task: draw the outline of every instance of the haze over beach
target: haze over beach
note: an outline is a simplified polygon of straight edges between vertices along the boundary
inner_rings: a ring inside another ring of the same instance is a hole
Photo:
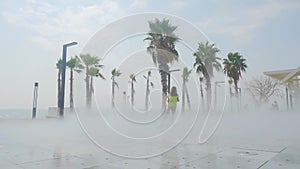
[[[36,80],[40,83],[39,90],[38,108],[45,108],[56,106],[57,92],[57,70],[55,64],[62,55],[62,44],[73,41],[77,41],[78,45],[68,49],[68,58],[80,54],[88,40],[99,30],[110,23],[125,16],[131,15],[142,12],[159,12],[166,13],[183,18],[201,30],[220,50],[219,56],[224,59],[229,51],[238,51],[247,59],[248,69],[243,75],[243,82],[255,75],[262,75],[263,71],[297,68],[300,60],[297,51],[299,44],[300,32],[300,23],[296,21],[300,16],[300,1],[294,0],[236,1],[232,0],[224,1],[199,1],[195,0],[189,1],[152,1],[144,0],[122,1],[118,0],[106,1],[57,1],[42,1],[28,0],[22,1],[12,0],[0,2],[0,16],[1,32],[0,49],[2,58],[0,76],[1,80],[0,97],[0,109],[16,108],[30,109],[32,105],[33,84]],[[141,40],[141,46],[147,47],[147,43]],[[109,68],[103,67],[104,72],[111,72]],[[68,100],[68,93],[65,98]],[[105,76],[110,77],[110,73]]]

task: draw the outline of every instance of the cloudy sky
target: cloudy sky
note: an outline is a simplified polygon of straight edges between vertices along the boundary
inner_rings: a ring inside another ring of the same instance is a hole
[[[76,41],[80,44],[69,49],[69,56],[79,54],[88,40],[99,30],[106,25],[122,17],[143,12],[160,12],[177,16],[185,19],[196,26],[221,50],[220,55],[223,59],[230,51],[238,51],[246,58],[249,68],[246,77],[260,75],[263,71],[294,68],[298,67],[300,62],[298,51],[300,35],[300,21],[300,0],[255,0],[251,1],[225,0],[221,1],[213,0],[209,1],[197,0],[176,0],[168,1],[132,0],[127,1],[115,0],[67,0],[63,1],[57,0],[12,0],[8,1],[0,1],[0,23],[1,27],[0,52],[1,61],[0,76],[1,80],[0,91],[0,108],[31,108],[32,104],[33,82],[40,81],[39,100],[39,108],[45,108],[56,105],[56,83],[57,73],[55,65],[62,52],[62,44],[72,41]]]

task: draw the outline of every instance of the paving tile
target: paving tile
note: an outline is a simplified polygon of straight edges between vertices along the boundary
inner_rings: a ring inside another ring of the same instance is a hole
[[[88,162],[96,164],[97,166],[109,163],[111,163],[119,161],[124,160],[124,159],[108,153],[104,152],[91,152],[93,153],[83,154],[84,153],[78,154],[73,154],[73,156],[74,156],[81,159],[88,161]]]
[[[67,156],[59,158],[55,158],[48,160],[44,160],[40,161],[30,162],[17,165],[21,167],[24,169],[70,169],[78,169],[87,168],[91,166],[93,166],[96,164],[92,164],[85,160],[72,156]]]
[[[249,150],[239,149],[228,149],[228,150],[220,152],[221,153],[211,154],[201,159],[197,160],[187,163],[182,166],[178,167],[181,168],[185,168],[189,169],[196,168],[223,169],[243,168],[244,169],[255,169],[259,167],[263,163],[276,155],[276,153],[270,152],[253,151]]]
[[[58,154],[60,156],[62,155],[58,153],[53,150],[42,147],[35,146],[29,146],[15,145],[13,146],[5,146],[0,150],[0,154],[5,157],[5,159],[16,164],[20,164],[30,162],[45,160],[54,159],[52,158],[57,158]]]
[[[292,145],[290,146],[289,146],[273,158],[260,168],[263,169],[299,169],[300,167],[300,145]]]
[[[1,160],[0,158],[0,168],[11,169],[23,169],[21,167],[11,162],[6,160],[4,157],[0,156]]]

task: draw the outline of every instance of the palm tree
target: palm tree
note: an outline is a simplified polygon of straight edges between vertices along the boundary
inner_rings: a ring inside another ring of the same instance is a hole
[[[111,73],[112,77],[111,75],[112,85],[112,105],[113,109],[115,106],[115,102],[114,104],[115,98],[115,86],[118,87],[118,84],[115,80],[115,78],[120,76],[121,74],[120,70],[118,70],[115,68],[114,68]]]
[[[62,63],[62,61],[60,58],[56,64],[56,68],[58,69],[58,73],[57,86],[57,92],[58,94],[57,99],[58,97],[57,102],[57,106],[59,109],[60,105],[60,94],[61,80]]]
[[[145,78],[147,82],[146,83],[146,88],[145,103],[145,110],[148,110],[149,102],[150,88],[150,84],[152,88],[154,85],[151,81],[150,83],[151,71],[149,70],[147,74],[148,75],[143,77]]]
[[[95,56],[91,56],[90,54],[83,54],[85,55],[80,55],[80,57],[85,67],[86,71],[86,76],[85,80],[86,84],[86,104],[89,109],[91,107],[92,95],[93,91],[94,93],[93,84],[93,77],[97,77],[99,76],[103,79],[105,79],[103,75],[100,72],[99,68],[100,68],[104,65],[99,65],[100,59]]]
[[[129,75],[131,82],[130,80],[131,84],[131,104],[132,108],[134,104],[134,96],[135,92],[134,87],[134,82],[136,82],[136,76],[134,74],[130,74],[130,77]]]
[[[235,86],[236,95],[238,95],[238,82],[242,76],[242,73],[240,72],[244,71],[245,72],[247,67],[246,63],[246,59],[244,59],[242,55],[241,55],[237,52],[233,53],[231,52],[226,56],[229,58],[223,59],[224,70],[223,68],[224,73],[228,76],[228,77],[233,79],[233,82]]]
[[[184,112],[185,106],[185,96],[187,99],[187,101],[189,109],[190,109],[191,105],[190,106],[190,101],[189,94],[187,89],[186,84],[187,83],[192,70],[193,69],[189,70],[188,69],[186,66],[183,70],[182,79],[183,77],[182,92],[182,109]]]
[[[162,106],[164,109],[165,105],[165,101],[167,94],[168,87],[167,82],[167,77],[169,72],[170,66],[170,65],[174,60],[178,61],[178,53],[176,49],[175,48],[175,43],[180,40],[179,39],[174,33],[178,26],[174,26],[170,24],[169,20],[164,18],[165,19],[160,20],[156,18],[154,21],[150,21],[148,22],[150,30],[149,34],[148,32],[148,37],[143,40],[149,40],[150,42],[148,48],[147,46],[147,51],[151,54],[152,58],[153,61],[155,65],[158,65],[159,71],[161,77],[162,91]]]
[[[194,53],[195,59],[194,67],[196,67],[196,72],[198,73],[202,73],[206,81],[207,99],[207,103],[208,109],[210,108],[211,98],[211,79],[213,76],[214,68],[216,71],[220,71],[222,68],[222,67],[218,60],[220,60],[222,59],[216,56],[217,54],[220,50],[219,49],[215,47],[215,44],[211,44],[207,41],[206,43],[200,43],[199,42],[197,51]]]
[[[73,111],[74,110],[73,93],[73,73],[74,71],[78,73],[82,73],[81,72],[84,67],[80,62],[79,58],[76,55],[75,59],[73,56],[66,64],[66,65],[70,70],[70,111]]]

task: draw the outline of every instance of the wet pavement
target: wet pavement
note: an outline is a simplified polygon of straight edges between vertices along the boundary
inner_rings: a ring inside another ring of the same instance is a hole
[[[235,168],[248,169],[300,169],[300,125],[298,122],[300,118],[300,113],[280,112],[276,114],[265,113],[261,115],[257,113],[255,115],[249,114],[232,114],[226,115],[214,136],[209,141],[204,144],[197,144],[193,136],[187,138],[177,146],[171,150],[155,157],[142,159],[123,158],[106,152],[101,149],[94,144],[86,136],[82,131],[75,117],[68,120],[54,119],[18,120],[0,120],[0,168],[11,169],[109,169],[217,169],[231,169]]]

